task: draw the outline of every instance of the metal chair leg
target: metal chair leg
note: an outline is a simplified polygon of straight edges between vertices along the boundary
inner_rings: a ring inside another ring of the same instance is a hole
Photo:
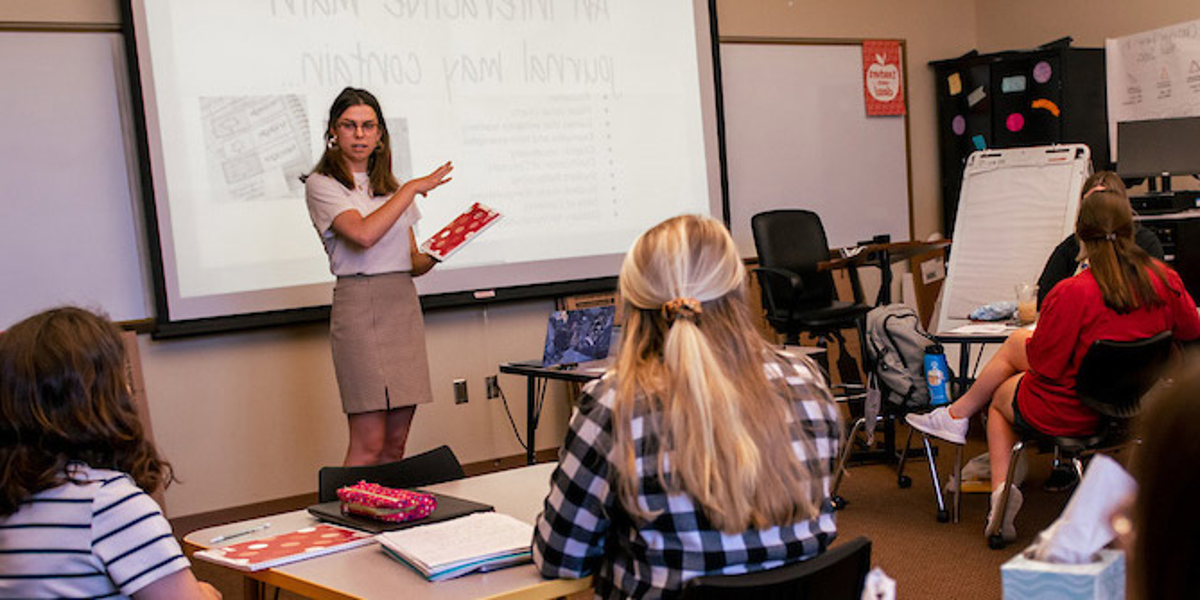
[[[964,446],[957,444],[955,459],[955,475],[957,484],[954,493],[954,500],[951,518],[951,522],[957,524],[960,520],[962,489],[962,467]]]
[[[912,481],[910,477],[904,475],[905,466],[913,435],[915,430],[910,426],[903,451],[899,455],[899,460],[897,470],[897,479],[898,487],[905,489],[911,487]]]
[[[1010,462],[1000,500],[999,506],[994,512],[998,517],[992,520],[984,530],[988,540],[989,547],[993,549],[1001,549],[1007,544],[1002,535],[1002,527],[1008,504],[1017,462],[1024,447],[1023,441],[1018,441],[1013,446]]]
[[[945,505],[945,501],[942,492],[933,451],[929,439],[928,435],[922,434],[922,439],[931,476],[933,486],[938,507],[937,520],[944,523],[950,521],[950,515]]]
[[[845,472],[845,466],[852,449],[854,437],[865,425],[865,418],[859,418],[853,425],[851,430],[845,440],[844,446],[836,468],[834,484],[831,493],[831,501],[835,510],[839,510],[845,507],[847,501],[839,495],[839,491]]]

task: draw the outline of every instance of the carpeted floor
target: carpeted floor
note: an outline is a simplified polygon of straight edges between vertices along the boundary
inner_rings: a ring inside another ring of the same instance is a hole
[[[1049,471],[1050,456],[1030,452],[1029,476],[1024,486],[1025,502],[1016,522],[1019,539],[1002,551],[990,550],[982,534],[988,501],[986,494],[964,494],[961,521],[955,524],[937,522],[935,500],[928,469],[923,459],[910,459],[905,471],[914,479],[911,489],[898,489],[894,467],[882,465],[853,466],[840,490],[850,504],[838,514],[839,539],[848,540],[861,535],[872,539],[872,562],[897,581],[899,600],[946,599],[986,600],[1001,598],[1000,565],[1025,546],[1061,512],[1069,497],[1067,493],[1052,494],[1042,491],[1041,486]],[[211,582],[222,591],[227,600],[240,600],[244,597],[240,578],[196,560],[194,568],[198,578]],[[944,481],[953,465],[954,446],[940,443],[939,471]],[[982,440],[971,439],[964,454],[964,461],[985,450]],[[285,592],[279,595],[280,600],[291,600],[300,597]]]

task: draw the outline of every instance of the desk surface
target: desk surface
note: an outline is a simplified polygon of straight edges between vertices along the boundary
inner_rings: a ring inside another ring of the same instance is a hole
[[[544,598],[564,596],[590,588],[590,578],[581,580],[545,580],[531,564],[434,583],[428,582],[415,571],[386,556],[377,544],[367,546],[245,575],[266,583],[319,599],[431,598],[450,599],[491,597],[502,598]],[[428,490],[490,504],[499,512],[533,523],[541,509],[555,462],[531,466],[428,486]],[[305,511],[293,512],[198,530],[183,538],[188,553],[211,546],[210,540],[216,536],[244,530],[257,524],[269,522],[271,527],[263,532],[229,541],[236,543],[278,534],[311,525],[317,521]]]
[[[499,367],[500,373],[519,375],[530,377],[580,382],[586,382],[601,377],[612,364],[614,359],[610,358],[576,364],[568,368],[555,366],[543,367],[536,361],[502,363]]]
[[[953,240],[947,239],[932,241],[910,241],[869,244],[861,247],[854,256],[842,256],[818,263],[818,269],[822,271],[847,267],[877,261],[882,253],[886,253],[888,262],[893,263],[900,262],[921,254],[950,246]]]

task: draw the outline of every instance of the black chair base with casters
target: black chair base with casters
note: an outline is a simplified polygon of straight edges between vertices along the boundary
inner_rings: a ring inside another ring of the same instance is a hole
[[[1071,463],[1080,481],[1083,476],[1084,462],[1097,452],[1116,452],[1139,441],[1133,437],[1131,419],[1138,414],[1144,401],[1170,382],[1169,375],[1175,353],[1174,339],[1170,330],[1151,337],[1130,341],[1096,340],[1088,349],[1076,377],[1076,396],[1083,405],[1097,413],[1100,419],[1096,432],[1092,435],[1075,437],[1042,435],[1016,442],[1013,447],[1006,481],[1013,481],[1017,462],[1028,441],[1051,445],[1059,456]],[[1003,549],[1006,545],[999,531],[1002,519],[997,519],[986,532],[989,548]],[[1011,487],[1006,485],[999,500],[998,515],[1004,515],[1008,505]]]
[[[337,500],[337,489],[365,480],[388,487],[401,488],[411,488],[425,486],[463,478],[465,474],[457,458],[448,446],[443,445],[432,450],[391,463],[367,466],[345,467],[330,466],[321,468],[319,474],[318,501],[322,503]]]
[[[812,559],[767,570],[737,575],[703,576],[688,581],[680,598],[688,600],[716,600],[750,598],[770,600],[860,600],[865,579],[870,569],[871,541],[864,537],[859,537],[844,543],[837,544]]]

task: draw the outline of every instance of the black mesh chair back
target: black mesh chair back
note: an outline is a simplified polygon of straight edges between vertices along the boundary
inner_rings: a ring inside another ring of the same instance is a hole
[[[707,600],[745,598],[772,600],[860,600],[865,578],[870,568],[871,541],[864,537],[859,537],[844,543],[838,544],[812,559],[768,570],[739,575],[709,576],[692,579],[686,584],[681,597],[687,600]]]
[[[1148,338],[1130,341],[1097,340],[1091,345],[1080,366],[1076,381],[1076,393],[1081,403],[1105,417],[1117,419],[1129,419],[1138,413],[1142,397],[1161,380],[1171,362],[1173,347],[1173,336],[1169,330]]]
[[[337,500],[336,490],[363,480],[389,487],[402,488],[414,488],[463,478],[465,474],[457,458],[448,446],[442,446],[429,451],[391,463],[370,466],[348,467],[329,466],[321,468],[319,472],[319,487],[318,502],[328,502]]]
[[[830,258],[828,243],[820,218],[815,212],[804,210],[777,210],[757,214],[752,217],[751,227],[760,266],[765,267],[783,269],[799,275],[804,286],[792,306],[792,310],[803,310],[827,306],[836,299],[836,291],[831,273],[818,271],[817,264]],[[769,280],[763,284],[764,293],[768,294],[774,306],[783,309],[789,304],[792,288],[780,280]]]

